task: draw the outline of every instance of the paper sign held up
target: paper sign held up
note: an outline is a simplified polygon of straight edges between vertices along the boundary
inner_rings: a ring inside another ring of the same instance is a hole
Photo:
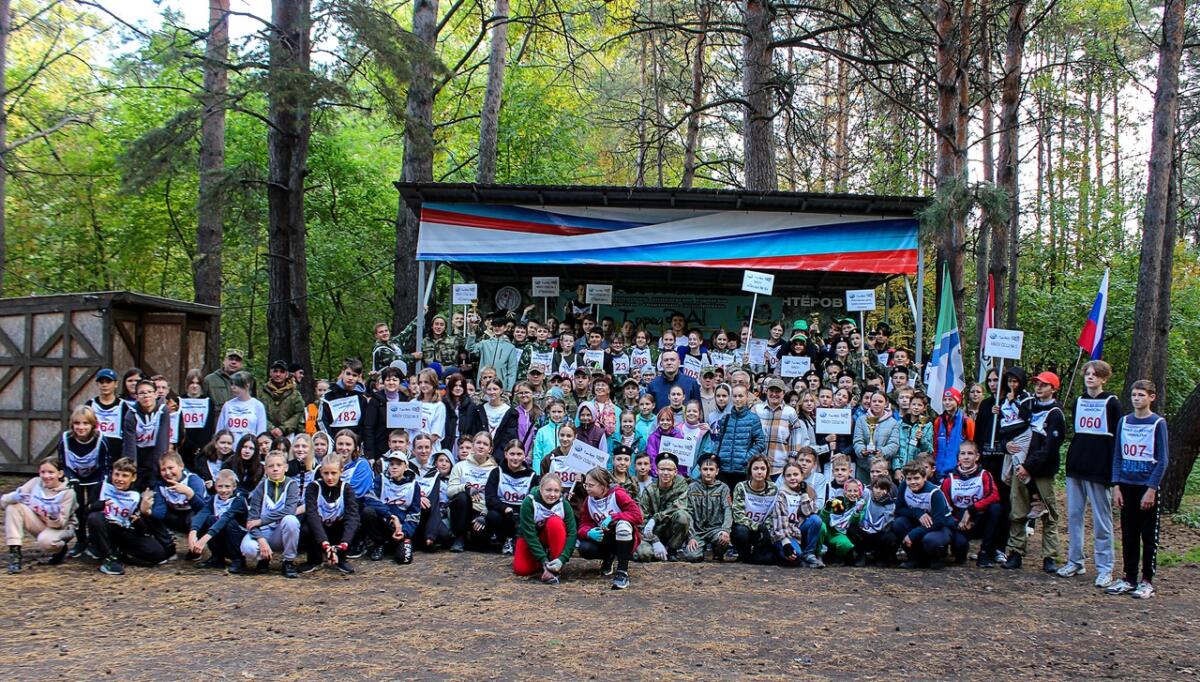
[[[781,359],[781,376],[790,378],[803,376],[811,367],[811,359],[807,356],[783,356]]]
[[[867,289],[865,290],[846,290],[846,308],[849,312],[872,311],[876,309],[875,289]]]
[[[663,437],[660,441],[660,445],[659,449],[660,453],[669,453],[674,455],[678,458],[680,467],[692,467],[695,457],[695,440],[687,438]]]
[[[1019,330],[1010,330],[994,328],[987,329],[985,340],[985,353],[987,357],[1019,360],[1021,356],[1024,332]]]
[[[608,462],[608,454],[577,439],[562,464],[570,471],[583,474],[596,467],[605,468]]]
[[[815,433],[847,435],[852,434],[852,411],[848,408],[816,408]]]
[[[586,299],[586,303],[600,305],[611,305],[613,289],[612,285],[602,284],[587,284],[585,293]]]
[[[558,297],[560,289],[559,277],[532,277],[532,284],[531,295],[536,298],[541,297],[554,298]]]
[[[478,298],[478,285],[474,283],[468,284],[457,284],[453,285],[452,296],[452,305],[469,305]]]
[[[773,274],[759,272],[750,270],[744,271],[742,290],[750,293],[754,293],[766,295],[771,295],[775,277]]]

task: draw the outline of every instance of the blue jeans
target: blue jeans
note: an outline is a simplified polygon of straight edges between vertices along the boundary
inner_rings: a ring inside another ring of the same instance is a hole
[[[823,524],[820,517],[814,514],[806,518],[801,525],[801,539],[790,538],[774,543],[781,558],[784,556],[783,549],[785,545],[790,544],[796,552],[797,556],[814,555],[818,552]]]

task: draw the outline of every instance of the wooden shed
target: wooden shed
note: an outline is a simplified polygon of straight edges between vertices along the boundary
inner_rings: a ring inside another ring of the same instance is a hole
[[[163,374],[178,388],[190,368],[212,368],[218,359],[206,357],[208,334],[219,322],[219,308],[131,292],[93,292],[0,299],[0,472],[29,471],[36,460],[53,451],[71,410],[94,395],[93,379],[100,368],[112,367],[119,375],[130,367],[138,367],[148,374]]]

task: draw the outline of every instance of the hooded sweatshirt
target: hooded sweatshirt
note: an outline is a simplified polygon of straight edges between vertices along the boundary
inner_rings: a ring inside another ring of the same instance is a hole
[[[472,493],[477,491],[481,494],[478,500],[473,500],[473,507],[476,512],[481,514],[486,512],[486,501],[483,496],[490,473],[498,464],[489,456],[481,463],[477,462],[474,455],[455,464],[451,471],[448,482],[447,493],[450,498],[462,492]]]
[[[889,483],[891,491],[882,502],[875,500],[873,492],[869,491],[865,497],[866,502],[859,517],[856,522],[863,532],[869,534],[875,534],[886,531],[890,527],[895,515],[895,487]]]

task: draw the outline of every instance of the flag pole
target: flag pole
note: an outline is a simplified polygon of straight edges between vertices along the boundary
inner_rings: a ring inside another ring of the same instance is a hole
[[[1081,361],[1083,353],[1083,349],[1081,347],[1078,352],[1074,367],[1072,371],[1070,380],[1067,385],[1063,395],[1062,402],[1064,405],[1068,402],[1070,393],[1073,387],[1077,371]]]

